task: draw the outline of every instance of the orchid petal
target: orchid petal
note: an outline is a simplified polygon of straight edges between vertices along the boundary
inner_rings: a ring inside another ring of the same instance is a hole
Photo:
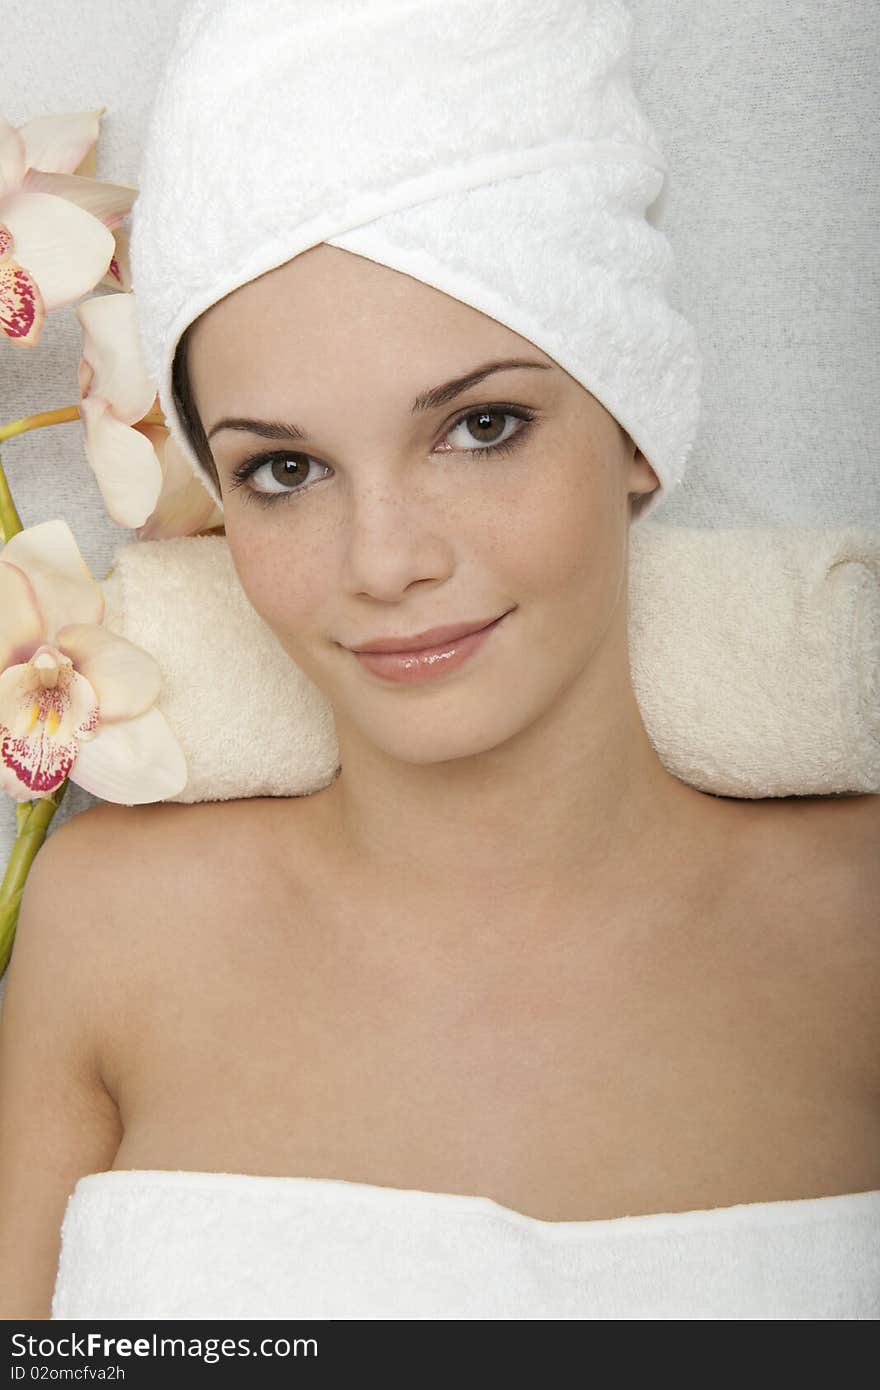
[[[87,680],[65,661],[61,667],[55,687],[43,686],[32,661],[7,668],[0,675],[0,787],[19,801],[48,795],[70,774],[80,751],[79,737],[94,732],[98,722],[98,701]]]
[[[130,232],[127,227],[121,226],[114,229],[115,250],[106,274],[98,284],[98,288],[103,286],[119,291],[130,292],[132,288],[132,276],[130,254]]]
[[[0,669],[29,658],[33,649],[44,641],[44,624],[34,590],[25,572],[17,566],[7,561],[5,556],[0,561]]]
[[[160,463],[149,440],[137,430],[115,419],[106,401],[101,397],[91,394],[82,399],[81,416],[85,431],[86,454],[94,473],[109,515],[118,525],[129,528],[140,526],[153,511],[161,491],[162,475]]]
[[[86,176],[31,169],[26,174],[22,184],[23,192],[37,192],[61,197],[93,216],[110,230],[114,230],[131,210],[138,193],[137,186],[111,183]]]
[[[24,143],[27,168],[49,171],[73,173],[96,143],[100,132],[100,118],[107,106],[103,106],[93,110],[61,115],[34,117],[20,126],[18,132]]]
[[[0,199],[19,187],[26,174],[27,164],[24,141],[18,131],[0,115]]]
[[[0,261],[0,328],[12,345],[19,347],[32,347],[38,342],[46,316],[46,306],[38,284],[32,275],[13,258],[8,257]]]
[[[77,380],[81,397],[84,397],[89,394],[91,386],[91,381],[95,373],[90,365],[84,358],[80,357],[77,368]]]
[[[14,237],[15,256],[37,282],[47,311],[66,305],[91,290],[107,270],[115,245],[112,233],[102,222],[64,198],[41,192],[20,192],[6,199],[3,204],[3,220]]]
[[[77,175],[93,178],[97,177],[96,164],[96,148],[94,145],[86,154],[82,161],[73,171]]]
[[[25,573],[33,589],[42,618],[44,638],[51,642],[58,627],[72,622],[101,623],[104,616],[104,595],[85,563],[72,532],[65,520],[53,519],[24,529],[11,537],[0,554],[0,562],[12,563]]]
[[[115,418],[127,425],[134,424],[146,415],[156,398],[156,387],[146,370],[142,344],[137,323],[133,294],[117,293],[90,298],[79,305],[75,311],[83,330],[82,356],[92,368],[94,374],[89,381],[88,392],[105,399],[109,404]]]
[[[167,539],[191,535],[225,525],[225,516],[196,475],[166,427],[140,425],[138,430],[151,438],[163,470],[163,485],[156,508],[144,524],[136,533],[136,540],[152,540]]]
[[[182,791],[188,780],[188,770],[183,749],[162,712],[155,706],[137,718],[100,726],[94,739],[80,745],[77,760],[69,775],[71,780],[91,794],[105,800],[128,805],[149,803],[166,799]]]
[[[0,791],[17,801],[22,802],[34,800],[36,793],[17,778],[11,767],[6,764],[4,757],[4,734],[0,726]]]
[[[95,690],[99,703],[102,724],[139,716],[154,704],[161,690],[162,674],[156,658],[142,648],[102,626],[93,624],[69,624],[57,630],[55,643],[60,651],[71,659],[78,670]]]

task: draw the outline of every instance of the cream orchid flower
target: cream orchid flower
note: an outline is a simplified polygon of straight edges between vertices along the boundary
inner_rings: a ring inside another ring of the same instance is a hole
[[[105,286],[125,292],[129,292],[132,287],[130,256],[130,233],[128,227],[120,226],[113,230],[115,248],[107,272],[102,280],[98,282],[98,287]]]
[[[200,483],[166,425],[162,424],[142,424],[138,427],[151,441],[159,459],[163,474],[162,488],[156,508],[144,524],[135,530],[135,538],[140,541],[152,541],[205,533],[214,530],[225,530],[224,513],[216,504],[206,488]]]
[[[83,330],[83,346],[77,374],[81,397],[80,412],[84,430],[86,452],[111,520],[129,529],[143,524],[158,504],[163,478],[162,467],[149,437],[132,427],[146,416],[156,399],[155,385],[146,372],[140,337],[136,325],[134,296],[130,292],[93,297],[78,305],[75,312]]]
[[[0,116],[0,329],[14,346],[31,347],[38,342],[46,314],[81,297],[101,281],[122,286],[127,275],[127,239],[118,245],[114,230],[133,206],[137,188],[109,183],[73,171],[84,164],[98,136],[102,107],[90,112],[35,118],[17,129]]]
[[[74,129],[79,122],[86,123],[92,143],[84,157],[71,171],[77,175],[96,178],[96,142],[98,131],[98,122],[106,107],[101,107],[94,111],[82,113],[74,116],[38,118],[21,127],[20,131],[31,149],[33,165],[43,171],[52,171],[54,157],[50,148],[35,147],[40,131],[46,124],[59,122]],[[132,288],[130,257],[130,233],[127,227],[115,224],[117,220],[114,216],[111,228],[115,242],[115,249],[105,276],[98,282],[98,286],[127,291]],[[75,158],[76,150],[69,158]]]
[[[104,295],[86,300],[75,309],[83,330],[83,351],[78,371],[86,452],[111,518],[120,525],[138,529],[137,539],[152,540],[182,536],[223,525],[223,514],[188,465],[170,434],[157,402],[154,383],[147,374],[137,325],[135,297],[130,293]]]
[[[27,528],[13,535],[0,553],[0,789],[20,802],[49,796],[66,778],[101,799],[129,805],[159,801],[180,792],[188,780],[185,755],[168,722],[155,705],[161,686],[161,670],[151,654],[104,627],[104,595],[85,563],[67,523],[56,519]]]

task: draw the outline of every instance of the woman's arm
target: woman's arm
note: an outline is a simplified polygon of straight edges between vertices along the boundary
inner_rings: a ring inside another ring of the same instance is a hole
[[[100,832],[103,820],[90,810],[69,819],[47,838],[34,859],[26,883],[0,1017],[0,1319],[49,1319],[60,1248],[60,1228],[67,1199],[80,1175],[109,1168],[123,1138],[118,1111],[101,1078],[98,1042],[104,955],[102,945],[103,882],[112,853]]]

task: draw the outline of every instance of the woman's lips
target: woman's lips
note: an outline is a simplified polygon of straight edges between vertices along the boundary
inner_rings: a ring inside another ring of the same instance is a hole
[[[441,645],[410,652],[379,653],[375,652],[352,652],[364,668],[384,678],[401,683],[423,683],[458,668],[485,643],[491,634],[509,614],[505,614],[480,630],[448,641]]]

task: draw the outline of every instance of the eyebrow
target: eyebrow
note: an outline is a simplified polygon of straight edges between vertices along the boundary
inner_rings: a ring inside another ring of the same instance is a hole
[[[410,414],[422,413],[448,403],[453,399],[488,376],[499,371],[526,368],[550,370],[549,364],[523,359],[506,359],[487,363],[466,374],[429,389],[417,396],[410,407]],[[207,436],[209,440],[217,433],[224,429],[240,430],[270,439],[297,438],[307,438],[309,433],[293,423],[274,420],[263,420],[240,417],[225,417],[214,425]]]

